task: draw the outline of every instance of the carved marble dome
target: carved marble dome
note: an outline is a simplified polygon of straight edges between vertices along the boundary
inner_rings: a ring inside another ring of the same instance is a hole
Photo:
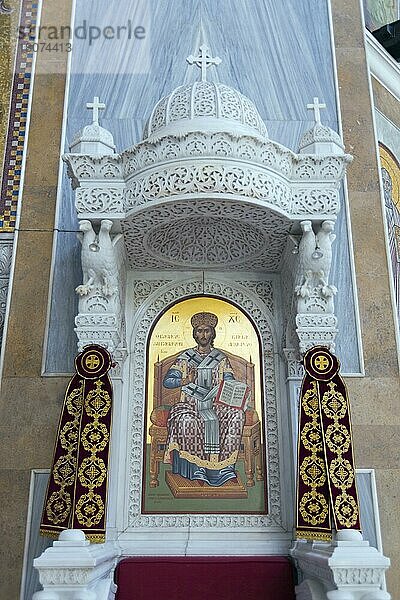
[[[340,149],[344,150],[344,145],[340,135],[329,127],[320,123],[316,123],[313,127],[302,136],[299,146],[300,151],[313,143],[322,142],[331,142],[336,144]]]
[[[302,153],[334,155],[343,154],[345,149],[343,142],[339,134],[326,125],[321,124],[320,108],[326,108],[325,103],[320,103],[318,97],[314,97],[312,104],[307,104],[307,108],[313,110],[314,112],[315,123],[312,128],[305,133],[302,137],[299,146],[299,152]]]
[[[267,130],[253,102],[238,91],[224,84],[206,81],[197,81],[191,84],[180,86],[159,101],[152,111],[143,133],[143,139],[150,138],[158,138],[172,134],[182,135],[193,131],[211,132],[225,132],[235,135],[246,135],[267,138]]]
[[[102,127],[97,123],[93,123],[88,125],[87,125],[77,132],[70,145],[71,152],[84,153],[110,154],[115,153],[116,149],[112,135],[109,131]]]
[[[87,103],[86,107],[93,110],[93,119],[92,123],[85,126],[75,135],[70,145],[70,151],[76,153],[87,154],[94,154],[105,155],[115,153],[116,149],[112,134],[107,130],[99,125],[99,110],[105,109],[105,104],[99,101],[99,97],[95,96],[93,102]]]

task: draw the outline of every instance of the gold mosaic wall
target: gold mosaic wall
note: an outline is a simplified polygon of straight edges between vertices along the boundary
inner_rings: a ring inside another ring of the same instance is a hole
[[[12,84],[12,77],[11,79],[13,59],[15,54],[16,37],[11,39],[12,28],[12,23],[15,19],[14,15],[20,3],[20,0],[14,0],[13,4],[9,4],[13,11],[9,14],[0,12],[0,155],[3,161],[6,136],[11,88]],[[0,4],[4,7],[4,2]]]
[[[27,116],[32,77],[33,57],[29,40],[20,39],[20,33],[25,27],[29,29],[35,25],[38,5],[37,1],[31,0],[12,0],[6,5],[4,0],[0,0],[0,152],[2,169],[1,180],[0,211],[0,232],[13,232],[16,224],[18,201],[20,189],[25,142],[27,131]]]

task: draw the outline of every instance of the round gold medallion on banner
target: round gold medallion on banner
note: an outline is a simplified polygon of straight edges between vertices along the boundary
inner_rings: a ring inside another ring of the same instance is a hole
[[[353,496],[344,492],[338,496],[335,501],[335,512],[336,518],[339,524],[344,528],[353,528],[357,523],[359,515],[359,511],[357,502]]]
[[[76,505],[76,516],[78,523],[84,527],[89,528],[99,524],[104,515],[105,508],[103,500],[99,494],[95,494],[91,492],[82,495]]]
[[[325,522],[329,514],[329,507],[324,495],[314,490],[310,492],[306,492],[301,499],[299,507],[300,514],[305,522],[313,526],[321,525]]]
[[[322,346],[316,346],[307,351],[304,357],[304,367],[307,373],[313,378],[319,380],[328,381],[337,374],[339,367],[339,361],[328,349]]]
[[[108,351],[100,345],[91,345],[85,347],[82,353],[81,353],[76,357],[75,362],[77,373],[82,377],[86,379],[97,379],[106,374],[111,367],[112,363],[111,357]]]
[[[46,514],[49,521],[52,525],[57,525],[64,522],[69,515],[72,506],[72,502],[70,494],[63,489],[61,489],[52,493],[46,505]]]

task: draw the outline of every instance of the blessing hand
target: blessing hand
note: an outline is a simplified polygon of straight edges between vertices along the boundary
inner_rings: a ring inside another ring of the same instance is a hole
[[[186,385],[190,383],[194,383],[196,379],[197,375],[197,373],[196,369],[191,368],[188,373],[188,376],[182,380],[182,385]]]

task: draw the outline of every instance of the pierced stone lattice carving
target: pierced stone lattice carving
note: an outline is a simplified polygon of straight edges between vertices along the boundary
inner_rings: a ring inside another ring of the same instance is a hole
[[[190,253],[200,268],[204,255],[201,238],[194,237],[198,218],[202,227],[205,221],[214,222],[213,229],[216,241],[228,235],[229,251],[225,247],[207,265],[229,268],[233,265],[236,269],[273,270],[279,269],[283,249],[289,229],[290,223],[274,213],[268,213],[262,208],[237,201],[219,200],[198,200],[195,205],[189,200],[178,202],[155,206],[135,215],[131,220],[123,222],[124,236],[131,267],[137,269],[150,269],[160,267],[167,269],[182,265],[182,255]],[[179,258],[173,261],[170,256],[154,253],[155,248],[149,248],[148,244],[151,239],[151,232],[162,226],[162,239],[168,229],[175,239],[170,242]],[[190,252],[183,247],[187,242],[186,227],[193,235]],[[224,224],[227,219],[235,222],[229,235]],[[238,237],[235,232],[236,226],[243,235]],[[244,238],[249,247],[242,247]],[[175,223],[180,223],[173,233]],[[254,231],[250,236],[250,229]]]
[[[131,411],[132,427],[130,464],[131,468],[129,506],[129,526],[150,528],[165,527],[241,527],[264,528],[277,525],[282,527],[282,497],[279,467],[280,459],[280,452],[278,440],[278,425],[276,380],[274,358],[274,345],[269,323],[266,317],[266,307],[262,302],[256,303],[247,297],[245,288],[235,283],[224,283],[208,281],[203,285],[203,281],[190,281],[178,284],[170,283],[160,287],[160,281],[147,282],[151,288],[141,288],[138,281],[134,285],[143,292],[159,290],[157,296],[142,314],[141,318],[133,334],[133,376],[134,386]],[[143,441],[143,424],[146,347],[148,333],[158,315],[176,300],[199,293],[205,293],[228,298],[248,313],[258,326],[263,344],[264,356],[264,368],[266,388],[266,426],[269,500],[270,510],[268,515],[145,515],[140,514],[142,471]]]
[[[83,213],[122,213],[124,209],[123,203],[124,195],[124,191],[122,188],[104,187],[84,187],[76,189],[76,199],[75,203],[78,214]]]
[[[303,188],[295,188],[292,194],[291,211],[293,215],[309,215],[310,217],[316,214],[326,214],[337,215],[340,209],[340,199],[338,190],[334,189],[326,189],[324,186],[317,189]]]
[[[160,280],[146,281],[135,281],[133,285],[133,303],[136,308],[140,306],[151,294],[161,286],[169,283],[171,281],[168,279],[158,279]]]
[[[124,166],[124,174],[128,176],[140,169],[157,164],[165,160],[176,158],[181,159],[197,156],[208,157],[220,156],[225,158],[247,160],[271,168],[285,176],[301,181],[315,180],[319,182],[323,179],[338,181],[344,176],[346,167],[351,158],[348,154],[339,157],[306,155],[296,155],[290,150],[273,141],[260,139],[249,135],[234,135],[227,132],[208,133],[204,132],[189,132],[179,136],[169,135],[157,140],[146,140],[123,152],[120,157],[110,157],[110,161],[122,161]],[[79,163],[79,156],[75,156],[72,164],[76,173],[78,169],[74,166]],[[108,162],[108,157],[102,157],[103,162]],[[87,162],[87,157],[82,157]]]
[[[191,86],[189,87],[193,94],[188,96],[192,101],[191,95],[193,98],[194,102],[191,117],[193,118],[197,116],[217,116],[218,112],[217,102],[216,85],[211,82],[201,81],[203,82],[196,82]]]
[[[293,166],[293,176],[301,180],[328,178],[339,179],[344,175],[346,163],[344,162],[342,157],[338,158],[332,157],[324,157],[304,156],[298,156]]]
[[[129,221],[146,209],[151,211],[156,204],[161,212],[167,202],[178,202],[183,198],[190,200],[198,217],[216,218],[215,212],[203,214],[197,206],[204,199],[221,203],[227,200],[252,205],[253,212],[262,205],[266,222],[259,228],[239,218],[230,232],[235,238],[227,249],[221,244],[213,250],[213,255],[202,256],[200,246],[187,244],[190,223],[184,223],[179,232],[180,241],[169,238],[171,220],[158,221],[150,235],[150,226],[139,232],[138,240],[128,240],[128,250],[146,246],[148,255],[142,250],[130,256],[131,265],[145,269],[193,264],[219,266],[237,266],[242,269],[278,269],[283,242],[275,236],[277,220],[270,213],[279,213],[283,219],[309,218],[314,220],[332,218],[340,209],[338,188],[351,157],[338,151],[338,135],[317,122],[312,133],[312,141],[325,141],[327,135],[335,147],[328,155],[315,151],[315,155],[297,154],[268,139],[266,129],[254,104],[239,92],[223,84],[201,81],[179,87],[158,102],[153,110],[145,133],[146,139],[120,155],[94,156],[79,154],[69,154],[65,158],[76,192],[76,205],[79,217],[87,219],[104,218],[120,222],[127,233],[132,227]],[[261,232],[269,230],[262,240],[271,251],[271,255],[256,250],[261,244]],[[227,234],[227,225],[234,216],[223,214],[227,220],[224,231],[221,218],[219,224],[220,238]],[[98,138],[97,125],[85,127],[87,143],[92,138],[91,127]],[[167,240],[170,246],[169,256],[159,251],[162,242]],[[286,237],[287,227],[279,230]],[[142,214],[138,218],[143,225],[144,219]],[[248,255],[244,247],[252,249]]]
[[[250,225],[241,223],[228,218],[214,217],[199,217],[189,221],[182,219],[169,224],[164,224],[149,231],[144,239],[144,244],[151,254],[162,259],[168,258],[172,265],[186,265],[192,267],[201,267],[209,265],[217,266],[241,262],[263,252],[266,240],[263,233]],[[180,232],[179,237],[176,231]]]
[[[167,96],[159,100],[159,101],[154,108],[152,113],[147,123],[143,134],[143,138],[147,138],[150,134],[164,126],[166,123],[166,107],[168,103],[169,97]]]
[[[227,118],[240,121],[241,117],[241,105],[238,101],[237,93],[236,95],[233,89],[220,83],[219,88],[220,97],[222,101],[220,111],[221,116]]]
[[[275,314],[274,299],[274,294],[273,283],[270,281],[263,281],[241,280],[236,280],[236,283],[243,286],[248,290],[249,290],[262,300],[265,305],[270,313],[271,314]]]
[[[300,350],[303,354],[310,348],[315,345],[320,345],[327,346],[333,353],[335,350],[335,339],[338,331],[337,326],[338,321],[336,315],[308,314],[310,315],[297,314],[296,319],[297,332],[300,342]]]
[[[153,201],[173,198],[177,196],[207,194],[211,197],[228,196],[240,197],[258,201],[263,201],[273,208],[291,217],[301,218],[306,216],[321,215],[334,215],[338,213],[340,208],[340,201],[338,189],[329,189],[321,185],[310,188],[291,188],[289,184],[269,173],[258,169],[251,165],[241,165],[231,164],[227,158],[223,165],[209,164],[187,163],[172,167],[157,170],[152,173],[145,172],[137,175],[130,181],[126,190],[124,208],[127,213],[136,208]],[[85,211],[81,200],[77,210]]]
[[[143,175],[139,175],[131,181],[127,190],[125,201],[125,211],[129,212],[131,208],[138,207],[151,201],[189,194],[207,193],[213,195],[232,195],[265,201],[290,214],[291,209],[291,193],[290,186],[280,180],[253,167],[240,166],[223,164],[210,164],[186,163]],[[318,190],[314,190],[315,196],[314,200],[318,198]],[[78,210],[83,210],[77,204]]]
[[[63,159],[70,167],[74,177],[80,180],[93,179],[119,179],[122,175],[122,168],[121,159],[119,155],[96,156],[92,155],[69,154]]]
[[[234,135],[226,132],[208,133],[191,132],[179,136],[169,135],[159,139],[147,140],[118,155],[103,156],[69,155],[65,157],[73,185],[76,189],[76,205],[79,217],[86,218],[98,215],[112,219],[129,219],[132,214],[151,203],[159,203],[185,196],[195,204],[200,196],[212,198],[220,202],[222,198],[240,199],[262,204],[266,211],[273,210],[290,219],[335,215],[340,208],[338,187],[346,166],[350,159],[347,155],[339,156],[319,156],[297,155],[276,143],[249,135]],[[157,260],[153,260],[147,267],[157,266]]]
[[[223,84],[206,81],[197,81],[193,83],[177,87],[172,93],[160,100],[154,108],[143,133],[144,138],[156,135],[162,135],[163,128],[172,122],[181,121],[189,121],[198,117],[206,116],[229,120],[253,129],[256,134],[267,137],[267,130],[253,102],[236,90]]]
[[[190,86],[181,86],[176,93],[172,95],[169,99],[168,106],[168,112],[170,120],[174,121],[182,119],[186,119],[190,117]]]

